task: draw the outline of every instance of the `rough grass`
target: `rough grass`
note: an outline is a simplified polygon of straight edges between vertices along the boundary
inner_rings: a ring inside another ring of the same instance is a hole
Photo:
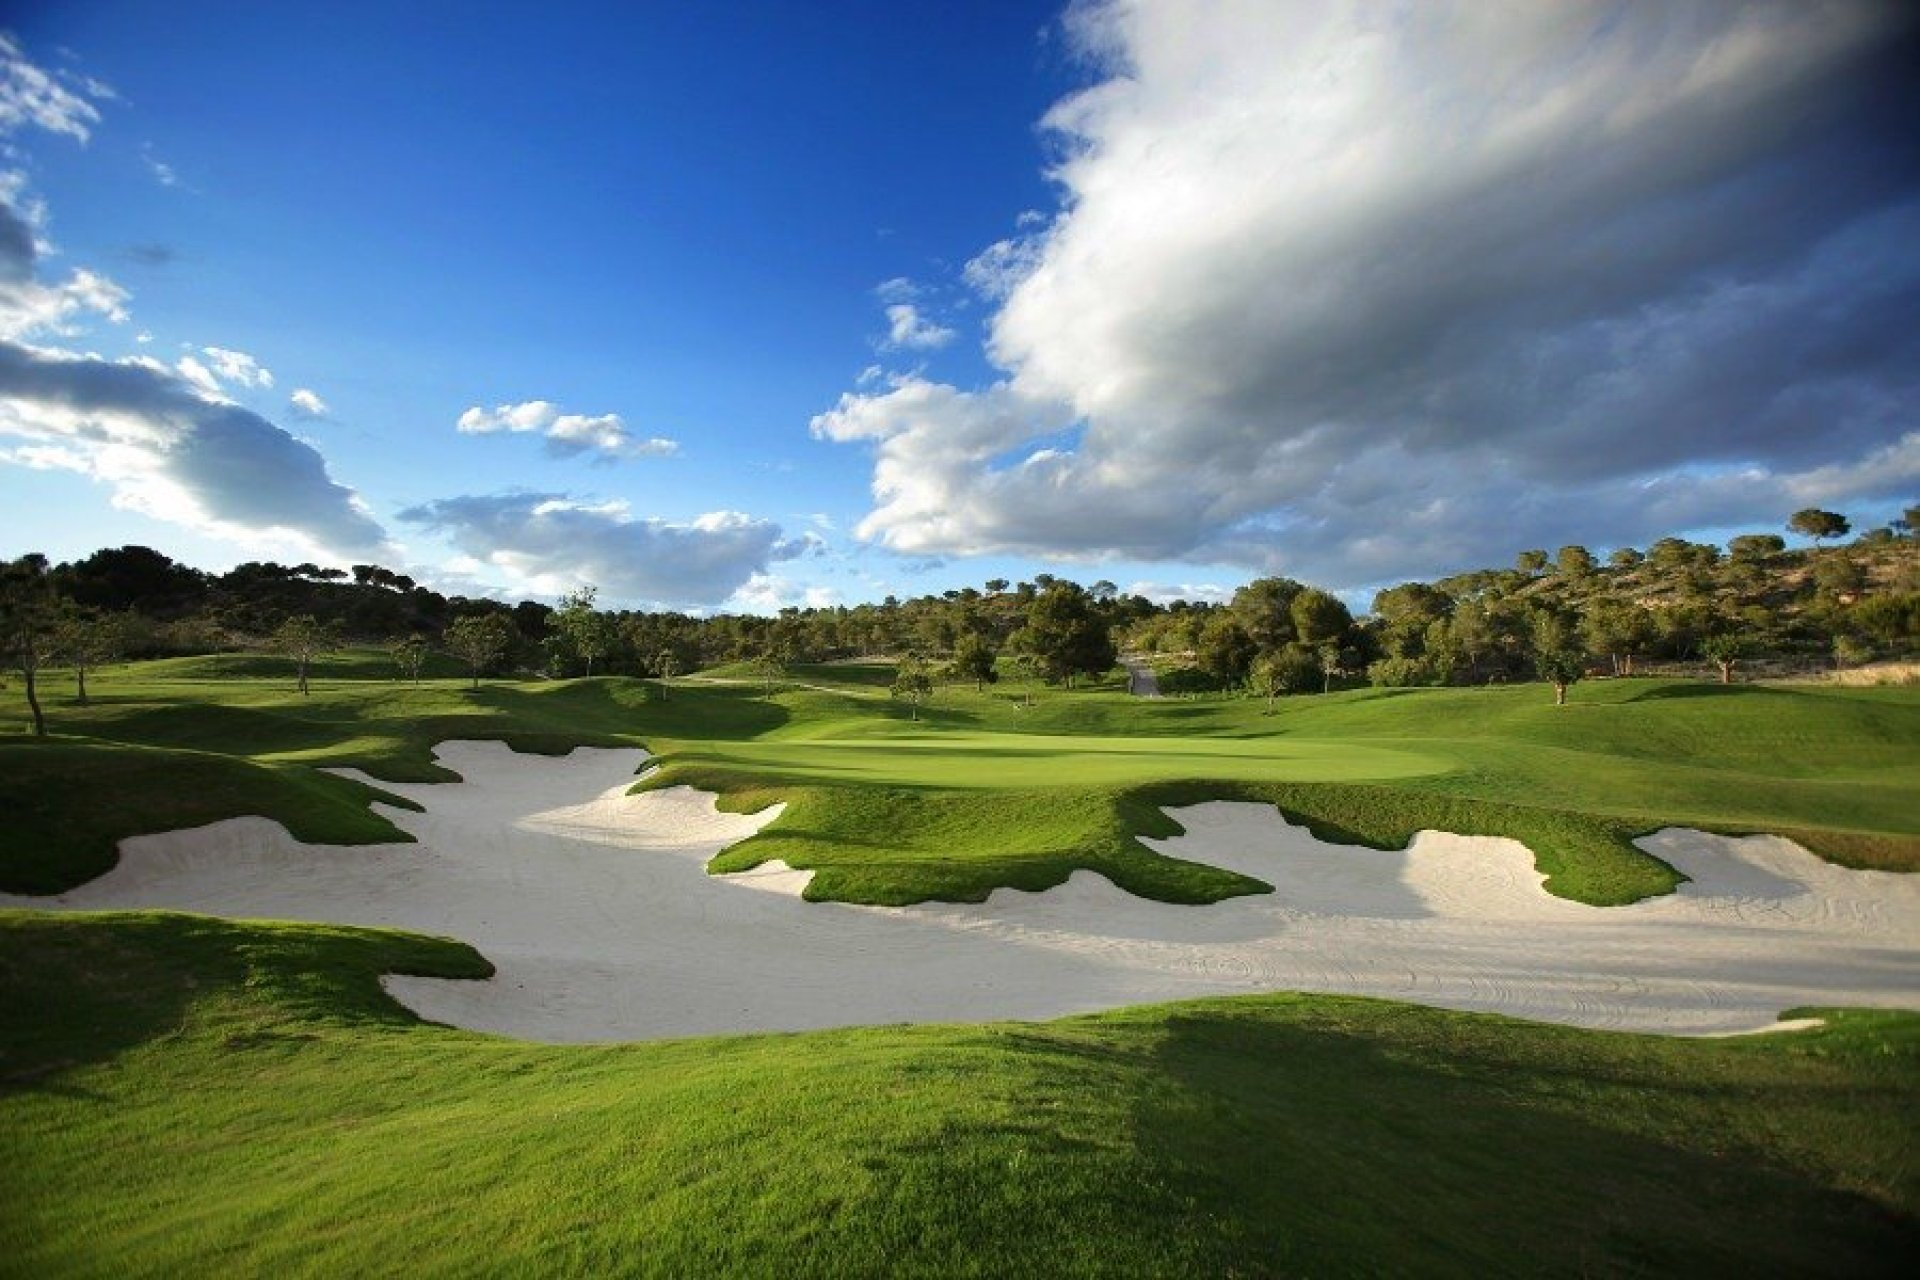
[[[855,901],[977,900],[998,887],[1046,888],[1084,867],[1151,898],[1200,903],[1266,888],[1253,879],[1152,854],[1133,838],[1177,831],[1158,806],[1227,797],[1271,802],[1328,838],[1396,848],[1423,827],[1517,838],[1532,848],[1553,892],[1596,904],[1622,903],[1671,890],[1677,876],[1630,841],[1665,825],[1784,833],[1847,865],[1920,869],[1920,690],[1730,686],[1661,679],[1580,684],[1573,705],[1555,708],[1543,686],[1448,690],[1366,690],[1280,700],[1135,700],[1112,690],[947,686],[917,722],[875,690],[886,669],[875,664],[817,664],[769,698],[758,684],[656,683],[620,678],[488,685],[474,692],[458,679],[410,685],[370,677],[383,655],[337,655],[352,677],[316,680],[310,698],[295,693],[290,676],[249,677],[260,659],[243,655],[114,667],[96,675],[89,708],[51,699],[56,743],[0,735],[0,804],[27,817],[0,834],[0,889],[48,893],[100,873],[120,837],[254,812],[281,819],[304,838],[348,842],[395,838],[364,806],[376,793],[315,771],[344,764],[391,781],[446,780],[431,747],[450,738],[500,739],[524,751],[562,752],[576,745],[647,746],[663,764],[646,786],[686,782],[719,791],[734,809],[786,801],[783,819],[722,857],[724,870],[775,857],[816,872],[809,894]]]
[[[1367,1000],[1285,996],[1194,1002],[1037,1024],[894,1028],[585,1048],[523,1044],[417,1024],[379,991],[379,970],[476,976],[486,965],[465,946],[374,931],[137,913],[74,917],[0,912],[0,1272],[23,1275],[517,1273],[817,1275],[1898,1274],[1920,1248],[1920,1016],[1834,1012],[1826,1029],[1738,1041],[1689,1041],[1595,1033]]]

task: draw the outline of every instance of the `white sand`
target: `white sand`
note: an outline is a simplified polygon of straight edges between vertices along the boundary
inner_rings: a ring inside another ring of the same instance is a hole
[[[1086,871],[1046,894],[997,891],[986,904],[883,909],[801,901],[808,874],[773,863],[741,876],[707,877],[705,860],[777,816],[718,814],[710,796],[683,788],[625,796],[643,752],[582,749],[565,758],[516,755],[496,743],[446,743],[435,753],[464,783],[385,786],[428,805],[427,814],[383,809],[421,843],[350,848],[300,845],[275,823],[254,817],[124,841],[116,870],[57,899],[3,899],[5,905],[82,909],[155,908],[396,927],[463,938],[490,957],[499,974],[483,982],[389,976],[387,989],[424,1018],[546,1041],[592,1041],[862,1024],[1044,1017],[1175,998],[1279,990],[1358,993],[1584,1025],[1689,1035],[1767,1029],[1783,1009],[1806,1004],[1920,1007],[1920,876],[1845,871],[1771,836],[1736,840],[1668,829],[1642,843],[1694,879],[1675,895],[1622,908],[1592,908],[1546,895],[1527,851],[1512,841],[1424,833],[1400,853],[1322,845],[1265,806],[1214,802],[1172,812],[1188,833],[1150,844],[1172,855],[1243,871],[1275,884],[1277,893],[1197,908],[1142,901]]]

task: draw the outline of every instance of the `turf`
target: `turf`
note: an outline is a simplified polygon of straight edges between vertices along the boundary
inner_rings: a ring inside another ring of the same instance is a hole
[[[816,872],[808,896],[878,903],[981,899],[997,887],[1045,888],[1089,868],[1144,896],[1190,904],[1266,890],[1256,879],[1151,853],[1133,837],[1178,832],[1160,806],[1232,797],[1273,803],[1328,838],[1397,847],[1422,827],[1515,837],[1533,849],[1552,893],[1603,905],[1669,892],[1679,877],[1630,841],[1663,825],[1788,833],[1824,855],[1857,866],[1920,869],[1920,690],[1711,685],[1654,679],[1581,684],[1570,707],[1555,707],[1543,686],[1450,690],[1367,690],[1262,702],[1234,699],[1136,700],[1113,688],[945,687],[917,721],[877,690],[884,667],[828,664],[798,670],[773,690],[723,674],[660,685],[623,678],[487,685],[475,691],[456,678],[405,684],[378,677],[386,659],[369,651],[338,655],[307,698],[292,690],[290,670],[262,678],[262,658],[240,655],[110,667],[91,678],[92,706],[51,699],[56,739],[0,736],[0,803],[23,817],[0,831],[0,889],[45,893],[81,882],[109,866],[119,837],[254,812],[281,819],[305,838],[345,842],[394,838],[391,827],[365,809],[374,792],[319,773],[318,766],[350,766],[389,781],[447,779],[431,748],[447,738],[501,739],[522,750],[557,752],[576,745],[647,746],[663,766],[644,785],[699,784],[739,810],[785,801],[782,820],[723,855],[716,866],[738,870],[773,857]],[[18,721],[18,692],[8,691],[0,716]]]
[[[1587,1032],[1366,1000],[1285,996],[1195,1002],[1038,1024],[898,1028],[599,1047],[525,1045],[416,1023],[380,993],[379,970],[474,976],[486,967],[466,946],[379,932],[144,913],[80,917],[0,912],[0,1273],[27,1275],[518,1273],[814,1275],[1899,1274],[1920,1243],[1920,1016],[1834,1012],[1826,1029],[1739,1041],[1683,1041]]]

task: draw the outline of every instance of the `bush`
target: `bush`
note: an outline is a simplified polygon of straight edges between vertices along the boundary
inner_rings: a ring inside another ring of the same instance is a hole
[[[1367,675],[1371,684],[1377,687],[1414,687],[1435,685],[1440,681],[1429,663],[1422,658],[1404,657],[1389,657],[1378,660],[1367,667]]]

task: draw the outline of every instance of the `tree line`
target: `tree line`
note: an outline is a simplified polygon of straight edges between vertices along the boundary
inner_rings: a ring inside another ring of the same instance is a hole
[[[901,662],[900,692],[916,705],[936,677],[985,684],[1008,666],[1064,686],[1111,670],[1121,649],[1158,657],[1166,690],[1242,690],[1270,699],[1364,680],[1377,685],[1438,685],[1541,678],[1564,690],[1587,673],[1629,675],[1646,662],[1706,661],[1729,680],[1738,663],[1763,656],[1852,663],[1913,653],[1920,644],[1920,507],[1845,544],[1846,517],[1813,508],[1793,514],[1786,526],[1816,545],[1792,551],[1777,533],[1742,534],[1722,546],[1670,537],[1600,559],[1580,545],[1521,551],[1510,566],[1399,584],[1378,592],[1358,619],[1336,594],[1283,577],[1260,577],[1224,601],[1156,603],[1103,580],[1087,586],[1048,574],[860,605],[785,609],[772,616],[605,610],[589,586],[552,605],[444,595],[383,567],[248,562],[218,575],[192,568],[146,546],[117,547],[57,566],[34,554],[7,563],[0,577],[0,640],[8,666],[22,677],[37,728],[39,669],[57,663],[73,675],[82,702],[88,671],[110,660],[268,648],[290,657],[303,692],[312,660],[346,643],[387,646],[399,675],[417,680],[434,651],[454,656],[475,681],[493,670],[529,670],[555,676],[618,674],[655,678],[740,661],[773,673],[796,664],[877,654]]]

